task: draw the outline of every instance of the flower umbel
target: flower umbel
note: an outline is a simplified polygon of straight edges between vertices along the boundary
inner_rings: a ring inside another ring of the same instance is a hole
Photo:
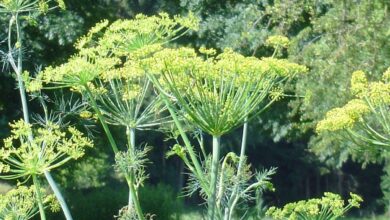
[[[36,194],[34,190],[34,186],[29,187],[23,186],[19,186],[13,189],[2,195],[0,193],[0,219],[8,220],[12,220],[16,219],[21,220],[26,220],[30,219],[35,216],[38,212],[38,206],[36,202]],[[58,211],[58,203],[52,195],[46,195],[43,202],[45,207],[50,207],[52,211]]]
[[[376,147],[372,149],[388,149],[390,146],[390,128],[389,124],[390,118],[389,110],[390,98],[390,83],[387,78],[389,71],[389,69],[383,73],[382,81],[368,82],[365,73],[362,71],[356,71],[352,74],[351,83],[351,93],[356,97],[342,107],[332,109],[327,113],[325,118],[317,124],[317,132],[330,131],[344,131],[340,133],[357,145],[363,147],[372,146]]]
[[[258,112],[263,107],[268,105],[263,102],[268,95],[271,89],[278,85],[281,81],[298,73],[303,73],[307,71],[306,67],[286,61],[272,58],[258,59],[254,57],[245,57],[228,49],[216,56],[210,56],[205,59],[197,55],[194,49],[188,48],[181,48],[177,49],[164,49],[156,53],[150,58],[142,60],[142,65],[153,79],[155,84],[158,83],[164,91],[161,92],[172,94],[185,112],[189,120],[193,122],[204,131],[212,135],[218,136],[222,135],[243,123],[244,119],[249,115]]]
[[[4,140],[4,148],[1,149],[0,154],[0,158],[2,162],[0,178],[5,179],[29,178],[33,175],[40,175],[45,171],[49,171],[63,164],[72,159],[78,159],[84,155],[85,148],[94,146],[88,138],[84,137],[80,131],[73,127],[69,127],[66,131],[61,131],[58,125],[53,124],[49,124],[45,127],[41,127],[35,128],[21,120],[11,124],[13,134],[8,138]],[[30,138],[31,135],[35,135],[33,139]]]
[[[276,220],[307,219],[314,219],[329,220],[336,219],[342,216],[352,208],[355,207],[359,208],[360,204],[363,200],[360,196],[350,193],[351,198],[348,200],[348,204],[346,206],[343,199],[339,195],[329,192],[325,192],[323,197],[319,199],[311,199],[304,201],[300,201],[286,204],[283,208],[272,207],[267,210],[266,215],[271,217]]]

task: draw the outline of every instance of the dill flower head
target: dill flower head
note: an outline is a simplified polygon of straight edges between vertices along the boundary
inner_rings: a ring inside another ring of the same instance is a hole
[[[348,200],[349,204],[353,207],[357,207],[358,208],[360,207],[360,203],[364,202],[363,201],[362,197],[356,194],[352,193],[350,193],[350,197],[352,197]]]
[[[290,44],[290,42],[288,38],[284,36],[278,35],[273,35],[275,36],[270,36],[266,41],[266,45],[276,48],[279,47],[287,48]]]
[[[53,88],[62,87],[70,87],[79,92],[83,90],[83,86],[84,87],[89,85],[87,84],[92,82],[101,75],[110,70],[121,61],[115,58],[106,58],[102,57],[91,59],[87,57],[79,56],[75,56],[68,60],[68,62],[57,67],[49,67],[44,70],[37,75],[35,81],[47,84],[52,84],[52,86],[48,86],[48,88],[53,87]],[[30,86],[29,91],[34,91]],[[41,88],[35,84],[34,87]]]
[[[36,194],[34,190],[33,186],[29,187],[23,186],[18,186],[4,194],[0,195],[0,219],[8,220],[12,220],[16,219],[25,220],[30,219],[38,213],[38,207],[36,201]],[[43,206],[48,207],[53,211],[58,211],[58,207],[59,205],[54,196],[50,195],[45,195],[43,199]],[[44,190],[42,190],[42,194],[45,194]]]
[[[292,219],[314,219],[326,217],[325,219],[336,219],[342,216],[353,207],[359,207],[360,203],[363,201],[361,197],[355,194],[350,193],[351,198],[348,200],[348,204],[346,205],[343,199],[339,195],[329,192],[325,192],[323,198],[317,198],[301,201],[286,204],[283,208],[270,207],[265,214],[277,220]]]
[[[368,97],[370,101],[374,106],[378,106],[382,104],[386,105],[390,104],[390,83],[378,82],[371,82],[369,85]]]
[[[335,108],[330,110],[326,115],[325,119],[324,119],[318,123],[316,128],[317,132],[321,132],[326,130],[333,131],[340,130],[353,127],[354,123],[366,113],[370,112],[370,110],[366,103],[362,100],[358,99],[354,99],[349,101],[346,105],[340,108]]]
[[[207,48],[203,46],[199,48],[199,52],[202,54],[207,55],[212,55],[210,56],[216,55],[217,51],[215,49],[211,48]]]
[[[387,71],[383,75],[383,81],[369,82],[368,81],[363,71],[356,71],[352,74],[351,85],[351,92],[356,97],[343,107],[331,109],[323,120],[318,123],[316,128],[319,133],[326,130],[331,131],[336,131],[346,129],[349,135],[348,138],[358,145],[367,146],[367,145],[382,148],[390,145],[387,137],[389,133],[389,128],[387,124],[389,117],[388,113],[390,101],[390,83],[386,79]]]
[[[368,82],[365,73],[362,71],[356,71],[352,73],[351,84],[351,91],[354,95],[361,96],[366,92],[368,87]]]
[[[11,179],[24,178],[28,179],[32,175],[38,175],[62,165],[71,159],[77,159],[83,156],[86,147],[93,147],[92,142],[88,138],[84,137],[82,133],[75,128],[70,126],[66,131],[61,131],[58,125],[50,124],[45,127],[41,127],[35,128],[21,120],[11,124],[11,136],[4,140],[4,147],[0,150],[1,169],[0,178],[5,179]],[[33,135],[33,140],[29,137]]]
[[[290,62],[286,60],[281,60],[270,58],[258,59],[254,57],[246,57],[228,48],[218,55],[211,56],[212,52],[205,58],[197,54],[194,49],[182,47],[177,49],[167,48],[157,52],[151,57],[141,61],[141,64],[149,74],[167,92],[172,94],[178,102],[188,117],[189,121],[193,122],[204,131],[212,135],[221,135],[229,131],[233,128],[241,124],[248,115],[256,112],[258,107],[269,94],[271,89],[276,85],[278,81],[284,78],[290,77],[298,73],[307,71],[306,67],[301,66]],[[213,49],[202,49],[203,53],[207,53]]]
[[[136,15],[134,19],[124,20],[118,20],[109,25],[107,20],[102,21],[92,28],[88,34],[81,38],[79,40],[76,44],[76,48],[79,49],[81,54],[86,54],[90,56],[92,54],[118,56],[116,57],[124,56],[132,59],[144,56],[160,48],[157,46],[166,43],[184,34],[189,30],[193,30],[197,29],[198,23],[198,19],[191,13],[184,17],[180,16],[175,16],[171,19],[167,13],[160,13],[159,15],[153,16],[148,16],[141,14]],[[102,36],[98,38],[97,33],[104,32]],[[155,46],[146,48],[146,46],[154,45]]]
[[[390,77],[390,68],[383,73],[382,79],[383,81],[372,82],[368,82],[364,72],[362,71],[356,71],[352,74],[351,83],[351,92],[355,95],[360,98],[367,98],[373,106],[377,106],[381,104],[385,104],[385,105],[390,103],[390,85],[389,81]]]

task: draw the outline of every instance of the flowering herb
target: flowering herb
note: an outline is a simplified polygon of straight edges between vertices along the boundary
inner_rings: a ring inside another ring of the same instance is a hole
[[[82,94],[90,104],[97,118],[102,125],[116,156],[118,168],[124,175],[129,186],[129,198],[128,209],[136,212],[139,219],[145,219],[140,206],[137,191],[140,184],[147,175],[143,175],[143,168],[133,166],[143,161],[147,151],[141,151],[136,148],[135,135],[135,129],[145,129],[157,126],[168,120],[162,113],[165,109],[160,100],[154,93],[149,79],[140,65],[141,60],[162,49],[164,45],[183,35],[189,31],[197,29],[197,19],[190,13],[187,17],[175,16],[171,18],[165,13],[161,13],[157,16],[146,16],[141,14],[130,20],[119,20],[111,24],[104,20],[98,24],[76,43],[76,48],[80,51],[66,63],[58,67],[50,67],[39,73],[36,78],[29,83],[31,90],[62,88],[67,87],[74,91]],[[111,133],[108,124],[126,127],[126,136],[128,141],[126,153],[121,152]]]
[[[237,127],[243,124],[250,118],[260,113],[280,97],[280,90],[278,86],[287,79],[299,73],[308,72],[306,67],[282,59],[268,58],[258,59],[254,57],[245,57],[228,49],[217,55],[214,49],[201,48],[200,52],[204,54],[198,55],[194,49],[182,47],[177,49],[165,48],[155,53],[149,58],[141,60],[141,64],[145,69],[165,102],[185,143],[186,151],[175,149],[180,155],[193,174],[208,201],[208,218],[212,219],[224,216],[228,219],[232,218],[235,205],[243,195],[233,190],[225,208],[218,207],[217,196],[218,180],[220,153],[220,137]],[[205,158],[206,162],[199,162],[191,144],[177,118],[177,113],[182,114],[187,121],[213,137],[212,153],[210,163],[209,158]],[[237,171],[239,177],[244,166],[243,159],[246,155],[240,155],[241,161],[238,165]],[[266,98],[271,94],[272,99],[267,102]],[[185,157],[184,151],[189,154],[190,158]],[[225,190],[231,190],[227,186]]]

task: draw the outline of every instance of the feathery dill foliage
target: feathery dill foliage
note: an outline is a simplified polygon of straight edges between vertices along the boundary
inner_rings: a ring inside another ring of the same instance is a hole
[[[359,208],[360,204],[363,200],[360,196],[352,193],[350,193],[350,198],[347,205],[344,201],[339,195],[328,192],[325,192],[323,197],[321,198],[310,199],[306,201],[300,201],[286,204],[283,208],[272,207],[267,210],[266,215],[271,217],[276,220],[295,220],[306,219],[325,220],[329,220],[336,219],[343,216],[346,213],[353,207]]]
[[[115,155],[115,160],[116,162],[115,167],[117,171],[123,174],[133,173],[135,177],[135,181],[134,185],[135,185],[137,189],[144,184],[144,182],[148,177],[148,175],[145,170],[146,166],[146,164],[150,162],[149,161],[147,157],[148,153],[151,149],[150,147],[145,147],[142,149],[135,149],[129,150],[125,152],[120,152]]]
[[[382,81],[372,82],[368,81],[364,72],[362,71],[355,71],[352,75],[350,92],[356,97],[344,106],[339,108],[335,108],[329,111],[324,119],[317,124],[317,132],[332,131],[343,131],[344,137],[353,141],[359,146],[365,145],[374,146],[381,150],[387,150],[390,146],[390,90],[390,68],[382,74]]]
[[[26,220],[30,219],[38,213],[38,207],[36,201],[36,195],[34,191],[33,187],[19,186],[0,196],[0,218],[4,220],[16,220],[14,219],[22,220]],[[60,211],[59,205],[54,196],[50,195],[44,196],[43,202],[44,206],[50,208],[54,212]]]
[[[62,165],[72,159],[77,159],[83,156],[86,147],[93,147],[92,143],[88,138],[83,137],[82,133],[73,127],[68,127],[66,131],[61,131],[58,125],[53,124],[49,124],[45,127],[41,127],[35,128],[21,120],[11,124],[12,131],[11,129],[12,135],[4,140],[4,146],[0,150],[0,159],[2,162],[0,165],[0,178],[5,179],[17,179],[21,178],[25,182],[33,175],[42,175],[45,171],[49,171]],[[34,134],[34,138],[30,139],[30,134]]]
[[[142,60],[142,65],[148,72],[157,74],[155,82],[160,84],[164,93],[170,93],[177,101],[185,113],[186,118],[207,133],[214,136],[220,136],[230,131],[243,123],[245,118],[261,109],[259,106],[268,106],[262,102],[266,99],[272,89],[276,87],[281,81],[298,73],[303,73],[307,71],[306,67],[284,60],[272,58],[266,58],[260,59],[253,57],[245,57],[229,49],[225,49],[223,53],[214,56],[214,49],[209,50],[205,49],[199,50],[204,56],[199,56],[193,48],[183,48],[173,49],[167,48],[155,53],[152,57]]]

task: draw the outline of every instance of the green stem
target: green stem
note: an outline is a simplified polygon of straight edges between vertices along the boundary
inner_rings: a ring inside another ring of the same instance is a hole
[[[92,107],[96,113],[99,120],[105,132],[111,146],[115,154],[116,154],[120,151],[119,150],[115,141],[110,130],[107,125],[105,117],[102,114],[93,96],[93,94],[87,85],[85,85],[84,88],[86,89],[88,98],[89,98],[90,102],[92,105]]]
[[[246,145],[247,139],[248,121],[247,123],[248,118],[246,118],[243,126],[243,130],[241,146],[240,154],[239,158],[239,162],[237,170],[237,179],[241,178],[242,172],[242,171],[246,157],[245,158]],[[233,214],[236,202],[235,204],[234,200],[235,202],[237,195],[238,197],[238,187],[239,189],[238,180],[237,183],[235,185],[230,198],[228,207],[229,211],[229,220],[232,219]]]
[[[203,188],[207,190],[207,187],[204,187],[205,185],[203,178],[204,178],[204,174],[200,162],[198,161],[196,153],[194,151],[190,141],[185,132],[181,124],[171,103],[164,90],[158,81],[152,74],[148,74],[148,76],[151,80],[156,88],[160,91],[160,94],[175,124],[179,131],[180,135],[184,142],[186,148],[190,156],[191,161],[193,164],[195,168],[195,173],[194,173],[198,178],[200,181]]]
[[[134,182],[134,175],[130,176],[130,181],[128,182],[129,186],[130,196],[128,196],[132,198],[132,200],[133,204],[138,216],[139,220],[143,220],[145,219],[139,201],[136,188],[135,188],[134,184],[131,183]]]
[[[38,178],[37,179],[36,175],[32,175],[33,183],[35,187],[35,191],[37,199],[41,220],[46,220],[46,218],[43,203],[41,192],[40,184]]]
[[[221,203],[223,198],[224,188],[224,172],[228,163],[229,158],[231,160],[236,156],[233,152],[229,152],[225,157],[222,163],[221,170],[220,169],[219,187],[216,199],[216,205],[219,210],[221,207]]]
[[[106,122],[105,118],[101,112],[93,96],[93,94],[87,85],[83,85],[86,90],[88,98],[89,99],[93,109],[94,109],[106,135],[113,150],[114,154],[118,154],[119,150],[110,130]],[[138,216],[139,220],[143,220],[145,219],[136,193],[136,190],[133,183],[134,183],[134,177],[133,175],[125,174],[125,176],[127,183],[129,187],[129,197],[131,197],[136,211]]]
[[[126,132],[128,136],[128,145],[130,149],[128,150],[134,151],[135,149],[135,129],[133,128],[127,127],[127,131]],[[129,188],[129,189],[128,208],[132,207],[132,200],[135,199],[132,195],[130,187]],[[129,171],[130,179],[130,185],[134,185],[134,179],[132,178],[134,175],[132,170]]]
[[[15,18],[16,22],[17,36],[17,42],[19,46],[18,51],[17,71],[16,72],[19,90],[22,104],[23,114],[23,115],[25,122],[29,124],[28,107],[27,103],[26,94],[22,77],[22,57],[23,59],[22,50],[22,39],[20,27],[20,23],[17,15],[16,14]]]
[[[215,213],[216,199],[217,180],[218,174],[219,161],[220,153],[220,137],[218,136],[213,136],[212,155],[211,173],[211,177],[210,186],[211,192],[208,199],[208,219],[210,220],[214,220]]]
[[[24,121],[27,123],[30,123],[29,116],[29,112],[27,102],[27,97],[24,85],[22,76],[23,56],[22,45],[23,47],[22,40],[22,31],[20,27],[20,23],[19,19],[18,14],[14,14],[11,19],[9,26],[8,41],[9,53],[10,53],[9,57],[11,64],[14,64],[14,70],[17,76],[17,80],[21,101]],[[45,171],[44,174],[52,190],[59,202],[62,210],[67,220],[71,220],[73,219],[71,215],[68,207],[56,183],[52,177],[49,171]],[[15,61],[11,55],[12,45],[11,41],[12,39],[11,35],[12,27],[14,22],[15,22],[17,34],[16,34],[18,46],[19,46],[18,51],[17,65],[15,67]],[[34,135],[30,134],[29,136],[29,140],[32,141]]]
[[[128,174],[127,173],[128,179],[129,190],[128,207],[130,211],[133,207],[134,207],[138,215],[139,219],[144,219],[143,212],[139,202],[138,192],[136,187],[135,186],[135,177],[134,170],[130,170]],[[129,147],[131,151],[135,151],[135,130],[136,129],[127,127],[128,133]]]

